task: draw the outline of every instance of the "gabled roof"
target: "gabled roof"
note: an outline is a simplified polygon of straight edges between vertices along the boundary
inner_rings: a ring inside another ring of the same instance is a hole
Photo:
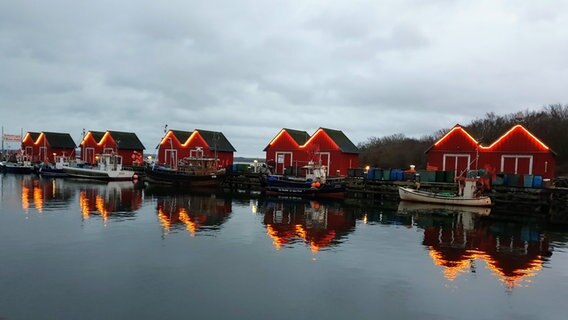
[[[456,124],[446,133],[431,146],[424,152],[427,153],[433,148],[439,144],[455,132],[459,130],[459,131],[463,132],[472,143],[477,146],[479,145],[479,141],[478,141],[474,138],[466,131],[464,127],[459,124]]]
[[[112,131],[107,131],[111,136],[117,145],[117,149],[130,150],[144,150],[145,148],[141,142],[138,138],[135,133],[128,132]]]
[[[192,133],[191,131],[173,130],[169,130],[177,139],[181,144],[185,143]]]
[[[194,131],[197,131],[209,146],[210,150],[225,152],[235,152],[236,150],[231,144],[222,132],[209,131],[205,130],[197,129]]]
[[[352,142],[342,131],[338,130],[331,129],[325,128],[319,128],[323,131],[334,141],[342,152],[347,153],[359,153],[359,150]]]
[[[287,128],[282,128],[279,132],[264,149],[263,151],[267,151],[270,146],[276,141],[278,137],[280,137],[283,132],[285,132],[296,142],[298,146],[302,146],[303,145],[308,141],[310,137],[308,133],[305,131],[296,130]]]
[[[54,148],[68,149],[72,149],[76,148],[76,145],[69,133],[44,132],[43,133],[47,141],[53,149]]]
[[[89,131],[89,132],[93,138],[97,143],[100,142],[103,137],[105,133],[106,132],[96,131]]]
[[[308,133],[305,131],[296,130],[292,129],[284,128],[281,130],[285,130],[299,146],[300,146],[307,142],[307,141],[310,137]]]
[[[549,151],[555,155],[558,155],[545,144],[541,141],[523,126],[519,124],[517,124],[510,129],[502,135],[489,146],[482,146],[482,148],[488,150],[492,149],[499,143],[504,141],[508,139],[515,134],[523,134],[526,136],[530,137],[531,141],[537,146],[544,150]]]
[[[28,132],[28,133],[30,136],[33,142],[36,142],[39,137],[41,133],[39,132]]]

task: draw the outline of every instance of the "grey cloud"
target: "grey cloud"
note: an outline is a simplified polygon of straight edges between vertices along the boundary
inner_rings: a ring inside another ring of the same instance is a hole
[[[0,122],[10,130],[42,130],[69,132],[77,139],[82,129],[135,131],[149,150],[158,143],[165,123],[171,128],[190,130],[197,128],[223,131],[241,155],[260,155],[270,139],[283,127],[312,131],[321,126],[344,130],[356,144],[370,137],[400,133],[418,137],[483,116],[487,112],[507,113],[567,100],[568,63],[565,58],[568,51],[563,23],[568,17],[567,7],[561,4],[548,9],[528,0],[483,4],[467,1],[374,1],[360,0],[347,2],[247,1],[174,1],[167,4],[154,1],[110,1],[84,2],[56,0],[48,2],[8,1],[0,4]]]

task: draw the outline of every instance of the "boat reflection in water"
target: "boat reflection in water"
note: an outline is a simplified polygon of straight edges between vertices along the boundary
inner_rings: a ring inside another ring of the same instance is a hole
[[[346,235],[353,231],[355,227],[355,220],[354,216],[346,214],[339,204],[323,203],[315,200],[309,201],[300,201],[268,200],[258,206],[260,213],[264,213],[264,223],[266,227],[267,233],[273,241],[274,246],[278,249],[285,247],[292,247],[293,244],[301,242],[306,243],[314,253],[338,245]]]
[[[478,208],[463,207],[458,210],[451,210],[447,208],[436,209],[429,206],[421,208],[417,205],[409,209],[407,205],[402,203],[402,210],[399,206],[399,212],[411,213],[416,226],[425,230],[423,244],[427,248],[434,263],[443,268],[443,273],[446,279],[452,281],[458,278],[463,273],[475,273],[479,263],[483,263],[505,286],[509,290],[518,287],[528,285],[531,277],[535,276],[542,268],[551,254],[547,237],[534,228],[526,224],[518,224],[490,219],[486,217],[489,213]],[[447,214],[450,210],[454,214]]]
[[[68,207],[75,193],[75,190],[66,187],[65,181],[62,179],[40,179],[35,176],[29,175],[21,176],[21,204],[25,212],[28,212],[30,208],[35,208],[39,214],[45,211],[50,211],[62,209]]]
[[[176,195],[157,197],[157,214],[166,235],[174,229],[183,228],[193,236],[201,232],[208,232],[220,230],[221,226],[228,218],[232,211],[232,203],[231,199],[220,198],[215,195],[178,194]]]
[[[135,211],[141,208],[143,201],[143,197],[142,190],[135,188],[135,185],[129,181],[115,181],[111,182],[97,181],[81,181],[65,180],[74,185],[79,191],[79,204],[82,216],[85,220],[93,216],[100,216],[105,222],[111,219],[119,221],[133,218]]]

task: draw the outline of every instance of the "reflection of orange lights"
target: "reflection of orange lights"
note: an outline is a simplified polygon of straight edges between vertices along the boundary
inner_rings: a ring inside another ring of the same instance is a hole
[[[89,202],[85,192],[83,191],[82,190],[79,194],[79,203],[82,217],[85,219],[88,219],[90,215]]]
[[[165,231],[167,232],[170,230],[171,226],[171,222],[167,213],[165,212],[164,212],[163,208],[159,207],[158,210],[158,217],[160,221],[160,223]]]
[[[193,236],[195,236],[195,234],[198,228],[198,224],[193,221],[192,220],[189,215],[186,209],[185,208],[181,208],[179,214],[179,220],[183,222],[186,226],[186,230]]]
[[[278,233],[270,224],[266,226],[267,230],[267,233],[272,240],[273,240],[273,244],[277,250],[280,250],[285,243],[286,243],[285,239],[282,238],[278,236]]]
[[[307,230],[301,225],[295,225],[294,227],[296,235],[302,239],[305,240],[307,239]]]
[[[33,199],[35,208],[37,209],[40,214],[43,210],[43,196],[41,188],[37,187],[34,187],[33,190]]]
[[[28,199],[30,191],[28,187],[22,186],[22,208],[25,210],[29,209],[29,203]]]
[[[444,268],[444,276],[447,280],[451,281],[455,280],[460,273],[464,273],[469,268],[471,260],[481,260],[485,262],[488,269],[504,283],[507,288],[510,288],[522,286],[522,282],[530,282],[529,278],[535,276],[542,268],[542,261],[540,256],[539,256],[532,260],[529,267],[524,269],[516,270],[513,275],[507,275],[499,268],[497,263],[494,258],[483,252],[475,250],[466,250],[463,256],[463,259],[459,261],[449,261],[443,258],[440,253],[431,247],[429,247],[429,254],[435,264]]]
[[[507,288],[511,288],[518,287],[522,286],[523,282],[531,282],[528,278],[533,277],[542,269],[542,263],[541,256],[539,256],[530,262],[530,266],[531,267],[519,270],[515,270],[514,275],[506,275],[497,265],[496,261],[489,256],[485,254],[481,253],[483,257],[482,259],[486,262],[488,268],[505,284]]]
[[[329,246],[333,240],[336,236],[337,235],[335,231],[330,230],[329,233],[326,234],[320,239],[317,242],[313,240],[310,241],[310,246],[311,250],[313,253],[317,253],[320,249],[320,248]]]
[[[107,208],[106,210],[104,200],[101,196],[97,195],[95,199],[95,205],[96,209],[101,215],[104,221],[106,222],[108,219],[109,214]]]
[[[452,281],[456,279],[459,274],[465,272],[470,265],[470,257],[464,259],[460,261],[451,261],[445,260],[439,252],[434,250],[430,246],[429,253],[434,262],[434,264],[439,266],[444,267],[444,276],[447,280]]]

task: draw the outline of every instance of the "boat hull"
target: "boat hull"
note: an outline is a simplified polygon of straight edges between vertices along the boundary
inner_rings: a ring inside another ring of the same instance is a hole
[[[488,216],[491,211],[491,207],[481,206],[457,206],[446,204],[442,204],[428,203],[412,201],[403,201],[405,200],[399,202],[398,209],[398,213],[423,213],[442,214],[465,213],[469,213],[474,214],[478,216]]]
[[[29,174],[33,172],[34,168],[33,166],[29,166],[12,163],[6,162],[8,163],[1,163],[0,166],[0,171],[3,172],[7,173],[24,174]]]
[[[157,184],[179,186],[189,187],[214,188],[220,187],[226,178],[225,174],[205,174],[201,175],[193,174],[188,174],[170,170],[146,168],[144,172],[146,181]]]
[[[399,187],[399,195],[401,200],[408,201],[428,203],[449,205],[458,206],[474,206],[487,207],[492,205],[490,198],[486,196],[482,196],[474,198],[467,198],[456,196],[445,196],[434,193],[416,190],[404,187]]]
[[[317,188],[311,186],[311,182],[305,181],[298,181],[283,179],[277,179],[268,177],[264,183],[263,189],[266,195],[280,195],[296,197],[323,198],[329,198],[340,199],[344,198],[345,192],[345,185],[342,181],[330,182],[324,184]]]
[[[66,167],[62,170],[70,177],[110,181],[128,181],[133,179],[134,171],[121,170],[111,171],[102,170],[86,168],[72,167]]]

